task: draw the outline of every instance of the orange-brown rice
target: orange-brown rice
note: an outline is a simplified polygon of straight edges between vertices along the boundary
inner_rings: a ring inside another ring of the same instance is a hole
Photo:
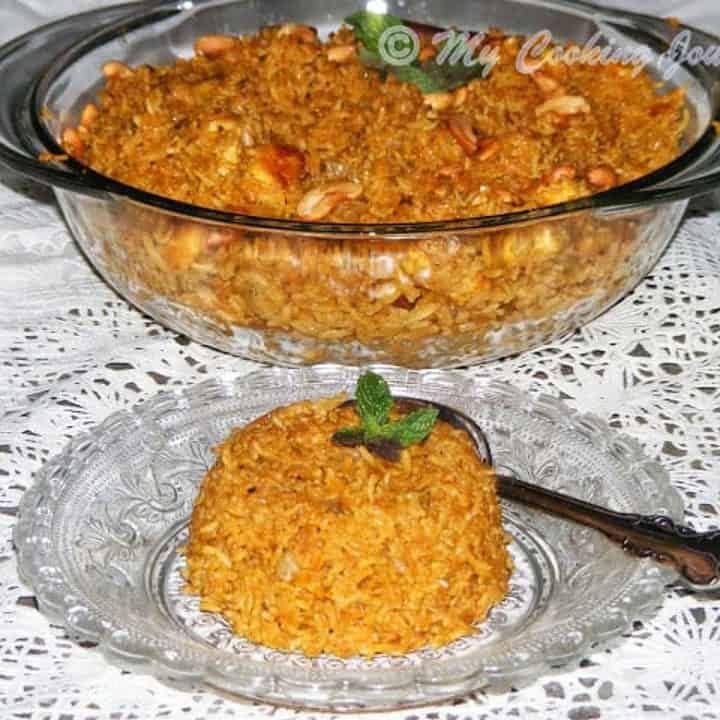
[[[343,397],[317,401],[303,401],[275,411],[238,430],[217,448],[218,460],[204,480],[192,514],[189,543],[186,548],[188,591],[200,594],[202,609],[223,613],[237,633],[264,645],[316,655],[329,652],[339,656],[405,653],[426,646],[439,646],[469,632],[507,592],[511,566],[491,469],[482,463],[466,433],[440,421],[425,442],[404,449],[397,464],[370,454],[364,447],[348,448],[332,444],[331,435],[340,427],[358,424],[353,409],[338,406]]]
[[[297,217],[308,220],[411,222],[486,215],[551,204],[585,195],[633,180],[671,161],[678,153],[687,119],[682,88],[660,96],[651,76],[619,62],[603,65],[547,63],[531,74],[519,71],[517,61],[523,39],[494,32],[488,41],[501,53],[488,78],[474,80],[448,94],[423,95],[417,87],[389,76],[386,80],[358,60],[354,33],[343,28],[323,44],[311,28],[264,28],[254,36],[214,38],[197,40],[195,57],[167,66],[128,67],[109,62],[104,69],[108,84],[82,114],[79,127],[65,132],[65,150],[101,173],[164,196],[204,206],[264,216]]]
[[[389,77],[385,82],[356,60],[353,34],[344,29],[322,44],[308,28],[266,28],[253,37],[210,39],[217,46],[172,66],[127,68],[117,64],[106,67],[107,82],[96,107],[82,113],[81,124],[67,135],[66,150],[99,172],[162,195],[210,207],[266,215],[334,221],[418,221],[505,213],[569,200],[630,181],[669,162],[679,154],[688,117],[682,89],[658,88],[649,75],[617,63],[603,66],[548,64],[529,76],[514,66],[521,39],[491,33],[489,41],[501,48],[500,60],[487,79],[477,79],[450,94],[452,102],[429,104],[416,87]],[[587,212],[460,235],[445,231],[402,239],[297,235],[249,227],[220,227],[121,201],[112,214],[90,214],[88,232],[104,241],[99,264],[138,303],[148,305],[166,299],[192,311],[197,335],[209,324],[215,337],[257,334],[264,356],[287,362],[358,362],[370,359],[417,367],[455,364],[519,351],[575,328],[629,290],[657,257],[662,227],[673,221],[665,211],[645,207],[615,216]]]

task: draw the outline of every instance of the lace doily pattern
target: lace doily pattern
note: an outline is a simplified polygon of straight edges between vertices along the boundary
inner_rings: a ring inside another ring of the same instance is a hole
[[[0,425],[0,717],[77,718],[268,718],[298,717],[295,711],[248,703],[200,688],[188,692],[112,666],[92,646],[76,642],[37,611],[33,595],[19,580],[11,540],[16,504],[45,460],[61,451],[73,436],[166,387],[185,387],[210,377],[236,377],[258,366],[202,347],[161,328],[122,301],[95,275],[72,242],[48,192],[3,174],[0,189]],[[700,528],[720,528],[718,481],[720,474],[720,217],[717,197],[694,206],[670,247],[648,278],[627,298],[574,336],[521,356],[466,371],[481,380],[499,379],[535,394],[546,393],[597,416],[639,441],[647,454],[662,463],[685,500],[687,521]],[[438,707],[392,713],[397,720],[510,720],[518,718],[545,720],[619,720],[660,717],[676,720],[718,720],[720,600],[670,586],[660,611],[649,621],[637,621],[624,637],[593,647],[587,656],[529,685],[507,693],[477,693]],[[0,11],[5,39],[11,18],[17,18],[16,32],[50,18],[47,2],[10,0]],[[713,3],[697,0],[686,5],[664,1],[662,11],[702,24],[703,12],[718,17]],[[65,1],[51,4],[55,13],[97,6],[101,2],[85,0],[80,5]]]
[[[207,378],[248,373],[255,365],[198,346],[160,328],[121,301],[93,273],[78,254],[52,204],[46,195],[17,183],[2,193],[0,261],[3,268],[0,364],[0,384],[5,414],[0,424],[0,648],[4,662],[0,678],[0,707],[5,715],[42,711],[44,717],[159,717],[176,713],[185,717],[295,715],[293,711],[240,703],[199,688],[194,694],[178,690],[141,675],[128,674],[103,661],[95,649],[76,644],[35,610],[34,600],[18,580],[10,538],[16,504],[44,460],[61,451],[70,438],[98,423],[113,411],[129,407],[163,388],[185,386]],[[720,257],[716,242],[720,217],[701,208],[692,213],[659,265],[630,297],[569,339],[528,354],[468,371],[480,379],[504,379],[517,387],[562,398],[573,407],[594,413],[641,442],[649,455],[661,461],[685,499],[689,521],[700,527],[718,527],[717,477],[719,444],[717,375],[720,368]],[[478,693],[449,705],[411,713],[417,718],[621,718],[663,711],[665,717],[714,719],[720,663],[716,649],[720,604],[714,598],[695,596],[670,588],[660,613],[649,623],[637,622],[626,638],[603,645],[570,667],[507,695]]]

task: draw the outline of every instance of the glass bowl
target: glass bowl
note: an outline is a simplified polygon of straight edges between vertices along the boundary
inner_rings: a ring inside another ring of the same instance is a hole
[[[439,649],[427,649],[401,656],[341,659],[327,655],[314,658],[255,645],[232,633],[220,617],[198,610],[198,599],[183,592],[179,548],[185,543],[187,522],[197,489],[213,458],[210,449],[235,428],[279,406],[302,399],[353,391],[359,373],[351,368],[320,366],[308,369],[268,369],[228,382],[208,381],[178,394],[165,392],[129,411],[116,413],[98,427],[72,441],[62,454],[47,463],[23,498],[14,537],[22,578],[32,586],[42,611],[65,625],[72,636],[97,643],[109,661],[175,681],[202,682],[256,700],[329,710],[388,709],[435,702],[487,686],[500,690],[524,684],[586,652],[592,643],[621,634],[633,620],[660,606],[665,582],[673,574],[650,560],[632,557],[597,532],[504,501],[503,523],[514,539],[510,547],[515,563],[509,595],[473,633]],[[447,403],[476,420],[487,433],[496,464],[534,482],[627,512],[663,512],[680,521],[683,506],[662,468],[645,457],[636,442],[617,434],[596,418],[575,414],[558,401],[542,397],[533,399],[506,385],[483,386],[476,380],[445,371],[419,373],[380,366],[394,393]]]
[[[718,186],[720,150],[712,120],[718,116],[718,70],[680,57],[670,86],[686,86],[690,119],[684,154],[671,164],[634,182],[593,196],[537,210],[463,220],[409,224],[354,224],[301,222],[216,211],[169,200],[103,177],[71,160],[50,165],[36,161],[39,152],[60,152],[57,140],[65,126],[76,126],[80,111],[102,85],[100,67],[111,58],[130,64],[165,63],[190,54],[194,38],[208,33],[250,33],[262,26],[288,21],[312,24],[327,33],[358,7],[357,0],[314,0],[212,1],[174,0],[99,11],[71,18],[26,35],[0,50],[0,65],[6,88],[0,108],[0,161],[53,186],[71,230],[91,262],[120,294],[162,323],[198,341],[250,359],[286,364],[385,362],[410,367],[444,367],[466,365],[523,351],[575,330],[622,297],[650,270],[677,228],[689,197]],[[434,24],[480,30],[494,26],[529,35],[547,28],[555,40],[585,43],[599,31],[603,39],[633,50],[643,46],[656,59],[670,48],[677,33],[689,31],[688,47],[711,48],[720,42],[706,33],[652,18],[570,1],[510,0],[500,3],[447,2],[443,0],[387,0],[387,11]],[[659,77],[663,68],[656,62],[647,69]]]

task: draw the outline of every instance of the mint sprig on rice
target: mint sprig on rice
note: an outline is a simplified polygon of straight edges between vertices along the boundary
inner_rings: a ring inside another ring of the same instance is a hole
[[[378,374],[368,371],[358,378],[356,389],[355,407],[361,421],[360,425],[348,428],[342,428],[333,434],[332,439],[336,444],[348,447],[363,445],[372,452],[388,460],[395,461],[399,459],[401,449],[422,442],[432,431],[438,415],[438,410],[434,408],[422,408],[409,413],[394,421],[389,420],[394,401],[389,387],[384,379]]]
[[[439,62],[435,56],[423,62],[416,58],[411,63],[402,65],[392,64],[385,61],[380,50],[379,43],[384,32],[397,26],[403,26],[411,30],[421,27],[430,27],[407,21],[391,14],[381,14],[365,11],[359,11],[343,19],[345,23],[351,26],[360,44],[357,56],[363,64],[379,71],[383,78],[392,73],[401,81],[417,86],[423,94],[429,94],[451,91],[468,83],[473,79],[487,76],[488,68],[485,63],[479,62],[469,65],[464,62],[455,60],[453,53],[443,62]],[[439,56],[446,41],[443,41],[438,46]]]

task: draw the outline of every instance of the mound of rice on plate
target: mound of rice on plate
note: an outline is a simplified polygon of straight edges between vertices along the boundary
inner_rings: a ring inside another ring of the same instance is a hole
[[[330,440],[336,429],[357,423],[355,412],[338,397],[284,406],[238,430],[217,448],[217,461],[204,480],[192,514],[187,556],[187,591],[201,595],[201,609],[221,613],[237,633],[257,643],[314,656],[325,652],[340,656],[406,653],[426,646],[440,646],[468,633],[506,593],[512,568],[491,468],[482,462],[465,432],[440,421],[424,442],[403,449],[397,463],[370,453],[366,447],[340,447]]]

